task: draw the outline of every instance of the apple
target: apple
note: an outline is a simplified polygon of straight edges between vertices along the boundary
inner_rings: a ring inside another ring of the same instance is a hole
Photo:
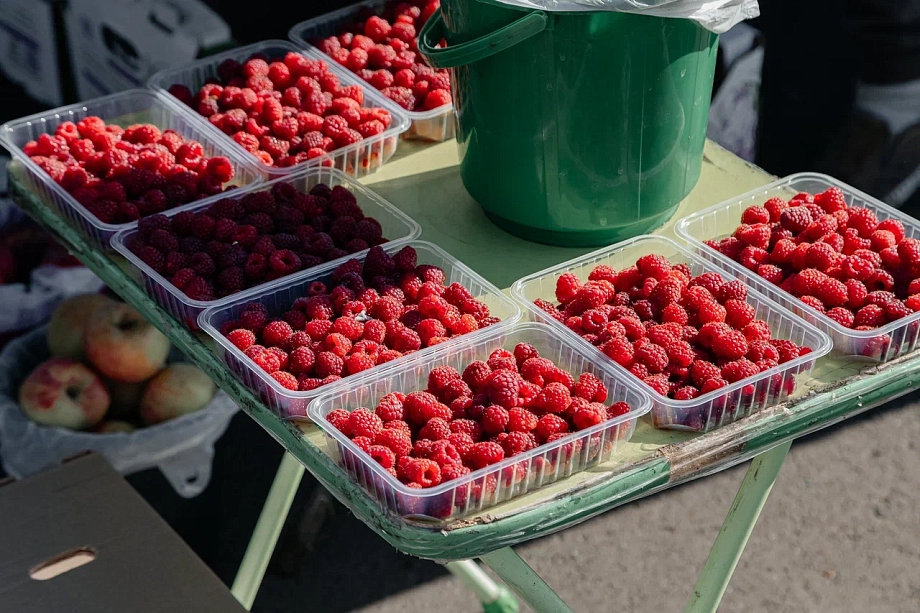
[[[102,420],[108,409],[110,402],[108,393],[99,377],[83,364],[72,359],[55,357],[40,364],[32,371],[21,385],[19,392],[19,402],[27,416],[34,421],[43,425],[56,426],[77,430],[90,427]]]
[[[205,373],[190,364],[176,363],[169,366],[148,383],[141,401],[141,419],[149,426],[202,409],[211,401],[215,392],[215,385]]]
[[[113,301],[94,310],[87,323],[84,347],[87,358],[97,371],[106,377],[118,381],[130,383],[139,383],[153,376],[163,368],[170,350],[170,341],[151,324],[143,318],[137,310],[127,304]]]
[[[117,420],[105,420],[97,426],[96,431],[103,434],[116,433],[130,433],[135,431],[136,427],[132,424],[125,421]]]
[[[69,358],[80,361],[84,360],[84,342],[86,325],[91,314],[100,306],[114,302],[109,298],[99,294],[85,294],[72,297],[61,302],[54,311],[49,322],[46,333],[49,350],[52,356]]]

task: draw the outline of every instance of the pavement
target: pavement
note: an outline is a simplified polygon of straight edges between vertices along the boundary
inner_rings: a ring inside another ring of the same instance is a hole
[[[720,612],[916,613],[920,608],[920,398],[914,394],[795,442],[726,592]],[[578,613],[616,610],[629,613],[682,611],[748,465],[743,465],[606,513],[571,529],[525,544],[516,550]],[[252,610],[258,613],[321,611],[325,613],[403,613],[409,611],[436,611],[440,613],[475,613],[481,610],[472,594],[436,564],[401,555],[347,513],[342,506],[324,501],[320,507],[334,509],[310,542],[310,550],[294,556],[281,548]],[[290,526],[282,540],[312,532],[301,525],[298,532]]]

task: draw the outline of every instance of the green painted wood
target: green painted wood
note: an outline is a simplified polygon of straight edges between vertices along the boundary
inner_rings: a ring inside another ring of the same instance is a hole
[[[737,493],[685,609],[685,613],[715,613],[767,499],[792,443],[791,440],[756,457],[749,468]]]
[[[481,560],[503,579],[508,586],[537,613],[573,613],[572,609],[555,592],[511,547],[505,547],[481,556]]]

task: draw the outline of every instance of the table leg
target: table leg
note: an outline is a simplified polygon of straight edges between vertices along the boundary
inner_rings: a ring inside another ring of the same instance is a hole
[[[230,592],[248,611],[252,607],[281,531],[304,473],[304,466],[286,451],[282,459],[236,576]]]
[[[518,613],[519,609],[516,599],[505,587],[496,583],[472,560],[459,561],[446,563],[445,567],[455,576],[461,580],[468,588],[476,594],[483,606],[484,613]]]
[[[685,610],[685,613],[713,613],[717,610],[726,588],[765,503],[792,443],[791,440],[756,457],[747,472],[714,544]]]
[[[511,547],[506,547],[481,556],[481,560],[496,572],[519,597],[533,608],[536,613],[573,613],[572,609],[526,564]]]

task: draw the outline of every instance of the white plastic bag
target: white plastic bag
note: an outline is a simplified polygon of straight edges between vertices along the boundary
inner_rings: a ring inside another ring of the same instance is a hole
[[[200,494],[209,483],[214,452],[213,446],[226,429],[237,407],[228,396],[219,390],[210,404],[200,411],[156,425],[127,433],[97,434],[39,425],[29,419],[22,411],[18,403],[18,388],[30,371],[48,357],[44,326],[9,343],[0,353],[0,459],[6,472],[19,479],[38,472],[82,451],[89,450],[99,453],[119,472],[128,474],[157,466],[179,495],[190,498]]]
[[[603,10],[670,18],[680,18],[692,20],[708,30],[720,34],[726,31],[736,24],[759,15],[758,0],[526,0],[495,0],[499,3],[527,8],[556,12],[596,11]]]
[[[19,283],[0,285],[0,303],[3,307],[0,311],[0,333],[12,332],[31,328],[47,321],[59,303],[72,296],[87,293],[96,293],[102,289],[103,283],[93,272],[82,266],[69,267],[65,268],[47,265],[33,269],[29,286]]]

